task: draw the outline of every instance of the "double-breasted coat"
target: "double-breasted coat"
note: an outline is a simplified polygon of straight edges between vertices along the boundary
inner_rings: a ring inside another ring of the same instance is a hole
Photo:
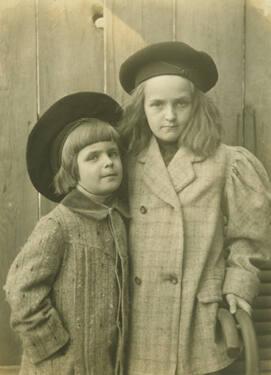
[[[197,375],[216,371],[229,365],[231,361],[226,354],[224,341],[217,328],[216,312],[224,294],[234,293],[251,303],[257,293],[258,285],[257,269],[252,264],[253,259],[266,257],[270,250],[270,187],[267,175],[260,162],[244,148],[220,145],[214,155],[206,159],[196,156],[188,150],[181,147],[166,168],[156,140],[152,138],[148,148],[137,157],[131,157],[129,164],[129,189],[131,221],[129,238],[131,259],[131,315],[128,375]]]
[[[128,212],[118,200],[111,208],[104,208],[90,200],[77,190],[73,190],[51,212],[40,220],[23,248],[16,258],[10,269],[5,287],[7,299],[11,306],[11,325],[19,333],[23,347],[23,354],[20,375],[123,375],[123,352],[127,330],[128,289],[127,280],[128,273],[126,231],[123,218]]]

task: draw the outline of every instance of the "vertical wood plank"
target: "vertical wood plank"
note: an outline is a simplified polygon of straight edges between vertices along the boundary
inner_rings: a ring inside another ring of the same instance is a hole
[[[118,77],[120,65],[128,56],[144,46],[153,43],[173,39],[174,14],[173,9],[173,0],[150,0],[146,1],[142,0],[133,1],[127,0],[105,0],[105,52],[106,74],[106,91],[122,103],[125,99],[125,94],[119,83]]]
[[[256,154],[265,166],[271,177],[271,128],[270,124],[271,112],[271,66],[270,62],[271,58],[271,2],[268,0],[246,0],[246,55],[245,88],[245,99],[246,105],[251,107],[255,111],[256,139]]]
[[[214,89],[210,91],[210,95],[218,106],[221,112],[225,131],[224,142],[232,144],[238,144],[238,115],[242,115],[243,100],[244,95],[243,91],[244,67],[244,0],[229,0],[225,1],[215,0],[177,0],[176,38],[190,44],[197,49],[208,52],[214,59],[218,67],[219,75],[219,79],[218,83]],[[240,124],[243,119],[239,117]]]
[[[16,364],[19,360],[19,348],[18,341],[9,327],[9,309],[2,290],[10,264],[30,233],[37,219],[37,195],[31,185],[27,176],[25,157],[25,148],[28,132],[36,120],[36,50],[35,27],[35,0],[10,0],[0,2],[0,53],[1,57],[0,68],[0,99],[1,103],[0,110],[0,185],[0,255],[1,259],[0,274],[0,365]]]
[[[38,0],[38,26],[39,84],[40,112],[42,113],[52,104],[61,97],[70,93],[80,91],[102,91],[104,86],[103,77],[103,29],[98,29],[94,24],[92,18],[95,6],[99,4],[99,1],[87,0]],[[54,205],[44,198],[41,198],[41,216],[49,211]]]

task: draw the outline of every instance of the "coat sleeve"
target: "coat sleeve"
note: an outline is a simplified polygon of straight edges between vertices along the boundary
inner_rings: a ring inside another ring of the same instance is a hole
[[[69,335],[62,323],[59,314],[52,304],[50,297],[50,292],[60,267],[63,255],[63,239],[60,225],[54,220],[50,218],[45,217],[40,220],[23,248],[15,259],[9,271],[5,287],[7,301],[9,302],[11,309],[11,326],[19,335],[22,341],[23,349],[33,363],[37,363],[49,357],[63,347],[69,341]]]
[[[259,283],[258,274],[258,270],[255,266],[255,261],[262,261],[266,259],[270,259],[271,249],[271,228],[270,224],[271,202],[271,192],[269,179],[263,166],[250,152],[243,148],[239,147],[233,147],[225,189],[224,211],[226,215],[226,241],[225,243],[227,264],[223,290],[223,294],[227,294],[232,293],[247,300],[247,302],[252,303],[254,298],[258,293]]]

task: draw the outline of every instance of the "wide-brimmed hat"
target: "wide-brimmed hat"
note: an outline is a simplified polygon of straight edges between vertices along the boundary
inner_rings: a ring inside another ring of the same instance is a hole
[[[74,128],[74,122],[81,119],[88,118],[96,118],[102,121],[107,122],[114,126],[120,118],[122,110],[118,103],[108,95],[96,92],[78,92],[64,97],[56,102],[42,115],[33,128],[28,138],[27,145],[26,159],[28,172],[32,183],[37,190],[43,195],[53,201],[58,202],[64,197],[58,195],[54,192],[53,181],[56,171],[54,166],[58,163],[56,160],[61,143]]]
[[[120,68],[119,78],[122,86],[126,92],[130,93],[141,83],[152,77],[163,75],[177,75],[188,79],[201,91],[206,92],[212,88],[216,83],[218,79],[218,74],[215,62],[207,53],[197,50],[182,42],[176,41],[170,41],[150,45],[136,52],[123,62]]]

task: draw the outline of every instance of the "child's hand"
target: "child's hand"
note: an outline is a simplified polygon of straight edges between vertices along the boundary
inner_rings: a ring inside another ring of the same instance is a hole
[[[230,313],[233,314],[237,313],[236,312],[238,307],[242,309],[248,313],[250,316],[252,312],[252,309],[250,305],[247,301],[240,297],[234,294],[227,294],[225,297],[230,309]]]

